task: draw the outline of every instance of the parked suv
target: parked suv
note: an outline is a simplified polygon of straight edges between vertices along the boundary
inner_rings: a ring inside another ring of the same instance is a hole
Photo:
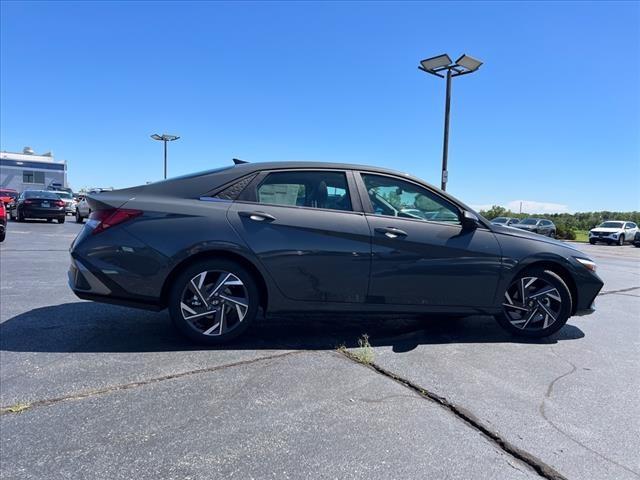
[[[495,315],[501,326],[512,333],[532,337],[548,336],[561,329],[570,316],[593,312],[593,301],[604,284],[595,272],[596,264],[584,253],[567,244],[514,228],[493,225],[454,197],[410,175],[372,166],[299,162],[241,164],[131,188],[87,195],[91,216],[70,247],[69,285],[79,298],[151,309],[167,308],[178,330],[195,341],[213,345],[234,339],[247,330],[261,309],[266,313],[304,312],[421,313],[463,315]]]
[[[637,225],[633,222],[625,221],[606,221],[589,231],[589,243],[594,244],[598,242],[603,242],[609,244],[616,244],[621,246],[626,242],[632,242],[638,229]]]
[[[556,233],[556,227],[552,221],[544,219],[534,218],[525,218],[516,224],[512,225],[513,227],[547,236],[555,239]]]
[[[512,226],[520,222],[518,218],[508,217],[497,217],[492,220],[491,221],[492,224],[497,225],[508,226]]]

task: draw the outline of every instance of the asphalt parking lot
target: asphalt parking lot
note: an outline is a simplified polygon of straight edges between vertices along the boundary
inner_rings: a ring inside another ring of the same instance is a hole
[[[503,478],[640,479],[640,249],[631,246],[579,245],[597,261],[605,286],[593,315],[572,318],[555,338],[531,342],[510,337],[491,318],[412,318],[302,317],[261,320],[242,341],[212,350],[195,347],[178,337],[165,312],[155,313],[81,301],[67,288],[68,246],[81,226],[70,221],[64,224],[9,222],[6,242],[0,245],[1,278],[0,291],[0,477],[5,478],[177,478]],[[341,344],[357,354],[358,340],[365,332],[370,338],[374,368],[360,364],[337,350]]]

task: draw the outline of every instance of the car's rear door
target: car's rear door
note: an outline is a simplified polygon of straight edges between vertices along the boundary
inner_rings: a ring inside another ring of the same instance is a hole
[[[422,305],[426,307],[480,307],[493,305],[501,269],[501,249],[493,232],[483,227],[475,229],[463,229],[460,220],[460,210],[445,198],[418,184],[398,177],[373,173],[361,172],[356,174],[366,215],[372,234],[372,260],[370,286],[368,294],[370,303]]]
[[[370,234],[352,178],[352,172],[344,170],[300,169],[262,172],[257,176],[228,211],[228,219],[260,261],[285,296],[293,300],[364,303],[367,290],[371,255]]]

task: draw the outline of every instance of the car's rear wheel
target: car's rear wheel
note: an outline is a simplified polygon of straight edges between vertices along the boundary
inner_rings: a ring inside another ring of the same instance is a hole
[[[80,214],[79,211],[76,210],[75,216],[76,222],[77,223],[83,223],[83,218]]]
[[[17,210],[17,221],[20,222],[24,222],[25,218],[21,211],[19,210]]]
[[[619,238],[616,245],[621,246],[624,244],[625,238],[623,233]]]
[[[65,216],[59,217],[57,220],[59,224],[65,223],[66,219],[66,214]]]
[[[169,310],[172,320],[180,332],[195,342],[210,345],[225,343],[243,334],[255,319],[259,306],[259,293],[256,283],[251,274],[235,262],[220,259],[201,262],[188,268],[177,277],[173,284],[170,296]]]
[[[500,325],[513,334],[530,337],[546,337],[560,330],[566,323],[571,314],[573,300],[569,289],[561,277],[552,271],[539,268],[531,268],[517,276],[505,291],[503,303],[503,312],[496,317]]]

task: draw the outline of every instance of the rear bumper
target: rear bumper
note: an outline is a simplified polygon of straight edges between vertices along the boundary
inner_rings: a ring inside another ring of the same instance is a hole
[[[95,274],[88,269],[81,261],[72,256],[70,267],[68,271],[68,285],[77,297],[81,299],[142,309],[157,311],[164,309],[165,307],[151,300],[132,298],[125,298],[114,293],[110,287]]]
[[[61,217],[65,215],[65,211],[63,207],[56,209],[34,208],[24,208],[20,210],[24,218],[57,218]]]

